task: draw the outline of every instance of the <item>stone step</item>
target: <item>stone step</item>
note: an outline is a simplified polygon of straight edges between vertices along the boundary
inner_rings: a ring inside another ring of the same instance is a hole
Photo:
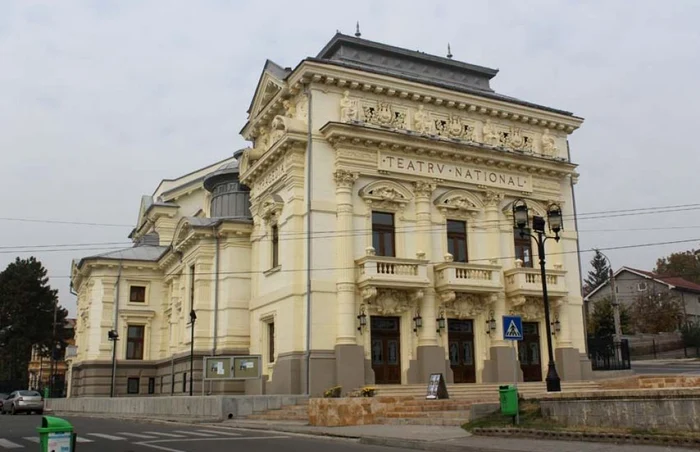
[[[381,418],[377,419],[377,424],[388,425],[417,425],[440,426],[460,426],[469,421],[469,419],[454,419],[432,418]]]
[[[271,411],[262,414],[258,414],[250,415],[245,418],[248,420],[296,420],[301,421],[305,420],[308,421],[308,413],[284,413]]]
[[[450,411],[469,410],[472,404],[470,403],[454,403],[443,404],[414,404],[396,405],[388,412],[423,412],[430,413],[435,412]]]
[[[384,418],[420,418],[443,419],[470,419],[470,410],[456,410],[454,411],[421,412],[390,412],[385,414]]]

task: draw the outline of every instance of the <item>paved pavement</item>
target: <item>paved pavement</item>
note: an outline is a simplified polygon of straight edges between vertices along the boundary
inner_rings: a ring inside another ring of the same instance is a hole
[[[365,444],[393,446],[393,451],[415,449],[440,452],[620,452],[683,452],[698,451],[695,449],[637,445],[622,445],[618,444],[551,440],[541,440],[521,438],[506,438],[474,436],[457,427],[401,425],[375,425],[344,427],[311,427],[300,422],[238,421],[232,420],[217,425],[228,426],[232,428],[261,429],[283,433],[300,433],[314,435],[330,435],[336,437],[354,438]]]
[[[169,424],[95,418],[63,417],[72,423],[78,435],[77,452],[152,452],[156,451],[177,452],[227,452],[233,449],[255,452],[319,452],[329,450],[344,452],[394,452],[398,449],[359,444],[355,441],[303,436],[271,431],[222,428],[220,425],[207,425]],[[39,437],[35,428],[40,424],[41,416],[16,415],[0,417],[0,451],[35,451],[39,449]]]
[[[693,375],[700,375],[700,360],[692,358],[690,359],[679,359],[657,360],[635,361],[632,362],[632,368],[636,374],[642,374]]]

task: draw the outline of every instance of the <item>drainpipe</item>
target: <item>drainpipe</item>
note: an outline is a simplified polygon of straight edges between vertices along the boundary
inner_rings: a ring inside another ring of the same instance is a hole
[[[311,216],[311,210],[312,184],[313,180],[312,163],[313,165],[312,152],[313,147],[312,138],[312,120],[313,116],[312,93],[309,84],[305,89],[308,101],[307,164],[306,182],[307,190],[306,196],[307,200],[307,247],[306,251],[307,257],[307,276],[306,295],[307,295],[306,312],[306,394],[310,396],[310,354],[311,340],[310,336],[311,332],[311,256],[312,249],[311,242],[312,225]]]
[[[120,259],[116,284],[115,293],[115,302],[113,327],[115,332],[119,335],[118,324],[119,300],[120,286],[120,282],[122,270],[122,262]],[[112,376],[111,386],[112,398],[116,390],[116,380],[117,362],[116,357],[117,341],[114,339],[113,344]]]
[[[215,259],[214,266],[215,264],[214,273],[215,277],[214,288],[214,314],[213,337],[213,344],[212,355],[216,357],[217,347],[218,325],[218,313],[219,291],[219,260],[220,244],[219,235],[215,227],[213,227],[215,240]]]
[[[572,195],[572,204],[573,208],[575,229],[577,233],[576,240],[576,248],[578,260],[578,269],[580,281],[579,282],[579,289],[583,304],[582,308],[583,312],[584,343],[584,351],[588,357],[588,335],[587,331],[588,315],[588,308],[587,303],[583,298],[582,279],[582,273],[581,275],[582,268],[579,236],[578,229],[578,222],[576,202],[575,191],[573,179],[570,179],[570,184]],[[571,162],[570,147],[568,138],[566,142],[567,150],[567,159],[570,164]]]

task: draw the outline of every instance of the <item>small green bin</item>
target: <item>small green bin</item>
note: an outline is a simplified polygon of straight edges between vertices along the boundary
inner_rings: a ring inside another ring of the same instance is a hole
[[[41,452],[75,452],[76,435],[73,428],[72,424],[65,420],[57,417],[47,416],[42,417],[42,426],[37,428],[40,438],[40,442]]]
[[[503,386],[499,386],[499,397],[500,403],[501,413],[505,415],[514,416],[518,414],[518,397],[517,388],[513,385],[505,385]]]

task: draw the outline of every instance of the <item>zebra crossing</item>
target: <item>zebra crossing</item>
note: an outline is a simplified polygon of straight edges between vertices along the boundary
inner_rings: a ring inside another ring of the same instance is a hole
[[[148,431],[128,432],[111,432],[107,433],[99,432],[92,432],[84,433],[78,432],[77,443],[92,443],[102,441],[121,441],[140,442],[152,440],[171,440],[175,441],[179,439],[229,438],[240,436],[242,434],[231,431],[208,429],[194,429],[190,430]],[[0,450],[29,448],[34,450],[39,442],[39,436],[28,436],[19,438],[0,438]]]

